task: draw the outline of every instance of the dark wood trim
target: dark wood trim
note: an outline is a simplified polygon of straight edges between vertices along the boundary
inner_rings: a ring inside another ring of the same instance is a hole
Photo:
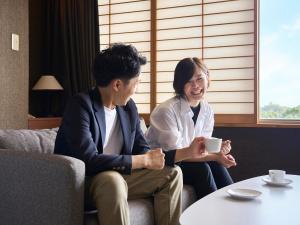
[[[203,26],[203,28],[204,27],[215,26],[229,25],[236,24],[251,23],[256,22],[253,20],[249,20],[245,21],[233,22],[226,23],[210,24],[204,26],[203,25],[193,26],[176,27],[172,27],[168,28],[157,29],[157,31],[172,30],[180,29],[191,28],[199,28]]]
[[[241,104],[241,103],[245,104],[249,104],[256,103],[253,101],[243,101],[245,102],[241,101],[229,101],[231,102],[226,101],[220,102],[210,101],[210,104]]]
[[[150,94],[152,92],[135,92],[135,94]],[[146,103],[144,104],[151,104],[148,102]]]
[[[108,4],[98,4],[98,6],[103,6],[114,5],[127,3],[129,2],[123,2],[111,3],[110,0]],[[139,2],[147,1],[149,0],[131,0],[130,3]]]
[[[254,11],[253,7],[252,9],[247,9],[239,10],[227,11],[219,12],[211,13],[203,14],[203,16],[217,15],[220,14],[234,13],[241,12],[245,12],[250,11],[248,12]]]
[[[137,30],[135,31],[120,32],[116,32],[112,33],[112,32],[109,34],[101,34],[104,35],[114,35],[123,34],[138,33],[151,32],[151,30]],[[109,27],[111,27],[110,25]]]
[[[109,46],[111,43],[111,0],[109,0],[109,16],[108,14],[109,18]],[[100,27],[99,30],[100,32]]]
[[[28,121],[28,129],[46,129],[59,127],[61,123],[62,119],[62,117],[46,117],[44,118],[29,118]]]
[[[258,36],[259,28],[259,18],[258,14],[259,4],[257,0],[254,0],[254,9],[255,7],[254,16],[255,21],[254,26],[254,50],[254,87],[255,91],[254,95],[255,101],[256,104],[254,106],[256,122],[257,124],[259,121],[259,117],[260,111],[259,104],[260,106],[259,99],[260,99],[259,96],[259,34]]]
[[[157,59],[157,44],[156,46],[157,38],[157,32],[156,34],[157,26],[157,21],[156,23],[157,15],[157,4],[156,0],[151,0],[151,47],[151,53],[150,51],[151,57],[151,62],[150,69],[151,73],[150,82],[150,94],[151,92],[150,99],[150,111],[151,111],[155,108],[156,104],[156,100],[157,84],[156,86],[157,78],[156,73],[157,67],[156,63]],[[146,122],[146,118],[144,118],[145,120]]]
[[[253,114],[215,114],[215,122],[216,126],[221,126],[230,124],[230,126],[234,126],[231,124],[255,124],[256,122]]]
[[[254,55],[244,55],[240,56],[232,56],[216,57],[209,57],[211,58],[205,57],[201,57],[205,60],[209,60],[222,59],[227,59],[242,58],[254,58]],[[163,61],[158,61],[161,62],[175,61],[177,60],[165,60]],[[204,47],[203,50],[205,49]]]
[[[202,16],[201,17],[201,36],[202,34],[201,41],[201,50],[200,48],[201,52],[201,59],[205,58],[204,57],[204,48],[203,50],[204,42],[204,25],[203,27],[204,21],[204,15],[203,17],[204,11],[204,7],[203,2],[204,4],[203,0],[201,2],[202,6],[201,11]]]
[[[239,24],[248,23],[252,23],[256,21],[254,20],[247,20],[245,21],[233,22],[223,23],[213,24],[209,24],[205,25],[205,27],[208,26],[219,26],[226,25]]]
[[[263,123],[251,124],[235,123],[229,124],[223,123],[222,123],[215,124],[215,127],[228,127],[226,128],[235,127],[241,127],[258,128],[279,128],[277,129],[286,128],[300,128],[300,124],[296,124],[274,123]]]
[[[198,50],[205,49],[218,48],[233,47],[239,47],[250,46],[254,46],[254,44],[243,44],[241,45],[235,45],[219,46],[204,47],[200,48],[182,48],[172,49],[158,50],[158,52],[176,51],[185,50]],[[221,58],[227,58],[225,57],[218,57]],[[168,60],[171,61],[177,61],[175,60]],[[244,57],[248,57],[250,56],[246,56]],[[167,61],[166,59],[165,61]]]
[[[255,123],[255,117],[252,115],[229,114],[220,115],[216,114],[215,117],[215,127],[259,127],[282,128],[300,128],[300,124],[298,123],[297,125],[297,120],[295,123],[289,122],[291,123],[283,123],[279,121],[275,122],[275,121],[268,123],[267,122],[263,123]],[[150,125],[150,114],[139,114],[144,118],[146,125]],[[226,121],[230,121],[230,123],[226,123]]]
[[[240,32],[242,33],[238,33],[224,34],[215,35],[199,36],[191,36],[189,37],[175,38],[161,39],[157,39],[157,41],[161,41],[178,40],[190,39],[203,38],[220,37],[229,36],[246,35],[253,34],[254,36],[254,32]],[[224,46],[227,47],[232,47],[230,46]],[[252,44],[247,44],[250,45],[254,45]]]
[[[127,11],[115,13],[112,14],[114,15],[126,14],[133,13],[142,12],[146,12],[150,10],[146,9],[145,10],[141,10],[131,11]],[[98,14],[98,16],[107,16],[111,14],[112,13],[109,13],[105,14]],[[124,4],[127,3],[131,3],[129,2],[124,2]],[[108,5],[111,6],[111,5],[112,4]]]
[[[171,6],[167,7],[157,8],[157,10],[166,9],[182,8],[186,7],[197,6],[201,6],[203,4],[203,0],[202,3],[191,4],[187,5],[175,6]]]
[[[254,92],[254,90],[219,90],[221,91],[216,90],[212,91],[213,90],[210,90],[206,92],[209,93],[215,93],[226,92],[224,93],[231,92]],[[172,81],[162,81],[160,82],[156,82],[159,83],[172,83]],[[174,91],[170,92],[168,91],[164,91],[166,92],[159,92],[162,93],[174,93]],[[138,93],[150,93],[148,92],[135,92]],[[240,81],[242,81],[241,79]]]
[[[151,125],[150,124],[150,114],[142,113],[139,115],[144,119],[147,126]]]
[[[211,35],[203,36],[204,38],[217,37],[229,36],[244,35],[254,34],[254,32],[242,32],[240,33],[235,33],[225,34]]]
[[[212,70],[226,70],[241,69],[252,69],[255,67],[253,66],[249,67],[239,67],[233,68],[235,67],[229,68],[210,68],[210,72]],[[159,71],[156,72],[173,72],[175,71],[163,70],[161,70]]]
[[[229,2],[240,1],[238,0],[223,0],[223,1],[209,2],[203,4],[213,4],[220,3]]]
[[[250,79],[246,78],[244,79],[240,79],[232,78],[234,79],[219,80],[214,79],[210,79],[210,81],[219,82],[240,81],[251,81],[255,79]],[[171,83],[174,81],[159,81],[156,83]],[[207,90],[207,92],[227,92],[225,91],[213,91]],[[242,90],[245,91],[254,91],[252,90]],[[143,82],[146,83],[150,83],[148,82]],[[235,92],[234,90],[233,92]],[[239,92],[238,90],[237,92]]]
[[[145,22],[151,22],[151,20],[134,20],[136,21],[132,21],[120,22],[108,24],[102,24],[101,26],[117,25],[120,25],[132,23]],[[112,15],[116,15],[114,14],[109,14]],[[100,25],[99,26],[100,28]]]
[[[168,17],[157,19],[158,21],[162,20],[175,19],[187,18],[194,17],[202,17],[214,15],[226,14],[231,13],[232,13],[250,11],[248,12],[253,11],[255,10],[253,9],[244,9],[246,10],[242,10],[228,11],[222,12],[210,13],[204,14],[202,9],[202,14],[196,14],[185,16],[169,17]],[[177,8],[179,8],[178,6]]]

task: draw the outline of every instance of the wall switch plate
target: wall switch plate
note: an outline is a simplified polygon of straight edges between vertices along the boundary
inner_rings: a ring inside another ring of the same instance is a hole
[[[19,35],[17,34],[12,33],[12,50],[19,51]]]

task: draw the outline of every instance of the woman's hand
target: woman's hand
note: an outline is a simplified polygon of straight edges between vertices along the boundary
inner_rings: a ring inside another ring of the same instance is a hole
[[[217,162],[218,162],[222,165],[227,168],[229,168],[233,166],[236,166],[237,165],[235,160],[233,156],[229,154],[225,155],[226,154],[216,154],[217,156],[217,160],[216,158]]]
[[[230,153],[231,149],[231,142],[230,140],[226,140],[222,142],[221,149],[220,153],[226,155]]]

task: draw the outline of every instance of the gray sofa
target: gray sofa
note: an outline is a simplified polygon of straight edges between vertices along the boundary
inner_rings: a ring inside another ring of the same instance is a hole
[[[0,178],[1,182],[0,189],[0,224],[13,225],[98,225],[97,218],[97,211],[84,212],[84,190],[85,168],[84,163],[80,160],[70,157],[53,154],[54,143],[57,132],[57,129],[30,130],[22,129],[24,130],[0,130]],[[131,221],[131,225],[154,225],[152,199],[148,198],[129,201]],[[183,210],[195,201],[195,194],[193,190],[190,186],[184,186],[183,195]]]

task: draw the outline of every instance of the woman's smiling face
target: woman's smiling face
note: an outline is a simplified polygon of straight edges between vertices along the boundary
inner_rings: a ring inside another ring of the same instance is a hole
[[[203,98],[207,90],[208,86],[208,76],[197,66],[195,66],[195,70],[193,75],[191,79],[184,85],[184,93],[190,105],[194,106],[199,104],[199,103]]]

